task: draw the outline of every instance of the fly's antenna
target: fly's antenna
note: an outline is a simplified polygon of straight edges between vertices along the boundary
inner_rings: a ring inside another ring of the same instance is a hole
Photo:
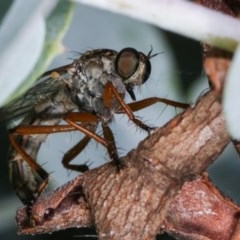
[[[159,53],[152,54],[153,48],[151,44],[151,48],[148,54],[147,55],[148,59],[150,59],[154,57],[163,53],[164,53],[164,51]]]

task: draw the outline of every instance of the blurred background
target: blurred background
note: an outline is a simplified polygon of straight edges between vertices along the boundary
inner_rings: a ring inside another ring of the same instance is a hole
[[[202,60],[200,44],[192,40],[159,29],[153,26],[132,19],[127,17],[76,4],[76,10],[70,27],[63,41],[66,51],[53,62],[50,69],[70,63],[74,59],[78,57],[78,53],[97,48],[106,48],[113,49],[118,51],[126,47],[132,47],[147,54],[153,47],[153,53],[164,52],[151,60],[152,66],[152,73],[148,81],[136,91],[137,100],[153,96],[163,97],[184,102],[195,102],[198,96],[208,88],[208,83],[202,68]],[[22,205],[16,196],[9,182],[8,171],[8,150],[9,144],[6,129],[0,128],[0,139],[1,143],[0,152],[1,159],[0,164],[0,239],[59,239],[94,239],[94,237],[84,238],[84,234],[95,234],[93,229],[76,229],[58,232],[50,235],[28,236],[18,236],[15,221],[15,210]],[[79,133],[51,135],[42,145],[38,157],[38,162],[42,163],[48,172],[52,172],[50,188],[54,188],[64,183],[78,175],[78,173],[67,171],[61,164],[61,156],[83,136]],[[236,183],[240,181],[240,161],[231,144],[219,158],[208,170],[211,178],[214,182],[224,193],[240,204],[240,192]],[[136,129],[125,116],[116,116],[115,120],[111,125],[121,155],[125,155],[129,150],[137,146],[140,140],[144,138],[146,134]],[[168,106],[157,104],[137,113],[145,122],[157,126],[162,125],[182,110]],[[107,162],[106,150],[92,141],[86,149],[74,162],[90,162],[92,168]],[[168,235],[158,236],[158,239],[171,239]],[[126,101],[131,101],[127,96]]]

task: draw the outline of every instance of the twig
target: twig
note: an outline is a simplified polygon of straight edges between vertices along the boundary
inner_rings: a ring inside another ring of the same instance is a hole
[[[214,92],[210,92],[201,98],[194,108],[187,109],[184,113],[180,114],[164,126],[158,129],[144,141],[139,144],[138,148],[122,159],[123,167],[119,173],[114,163],[109,163],[80,176],[43,199],[39,199],[34,205],[32,211],[32,220],[36,224],[32,227],[24,207],[17,211],[17,221],[20,234],[31,234],[55,231],[71,227],[83,227],[95,225],[99,235],[99,239],[154,239],[157,234],[163,226],[168,213],[171,202],[178,193],[184,182],[191,181],[199,176],[217,157],[223,150],[230,140],[224,122],[218,97]]]

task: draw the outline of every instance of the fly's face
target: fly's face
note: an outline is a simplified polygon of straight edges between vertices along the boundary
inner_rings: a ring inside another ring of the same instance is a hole
[[[150,56],[146,56],[146,55],[140,52],[139,52],[132,48],[125,48],[117,54],[115,61],[115,67],[116,71],[120,77],[121,77],[126,85],[130,84],[133,85],[142,85],[148,78],[151,72]]]

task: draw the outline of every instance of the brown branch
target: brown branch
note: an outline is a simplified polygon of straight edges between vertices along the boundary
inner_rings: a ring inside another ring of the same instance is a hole
[[[216,92],[221,93],[224,87],[225,82],[227,73],[230,65],[233,54],[225,50],[220,49],[209,45],[202,42],[203,54],[203,63],[204,69],[213,88]],[[211,9],[230,15],[233,17],[239,17],[240,11],[240,0],[195,0],[195,2],[200,4]]]
[[[173,218],[171,213],[172,205],[169,212],[170,205],[185,181],[191,181],[199,176],[216,158],[230,141],[221,112],[221,106],[215,93],[211,92],[203,96],[194,108],[187,109],[184,113],[180,114],[163,127],[158,129],[145,140],[140,143],[137,149],[131,152],[122,159],[124,167],[117,173],[116,166],[111,162],[78,177],[63,187],[55,191],[49,196],[38,200],[34,205],[32,210],[33,214],[32,219],[35,225],[31,227],[25,208],[19,209],[17,213],[18,232],[24,234],[29,233],[31,234],[56,231],[70,227],[79,227],[95,225],[99,234],[99,239],[154,239],[158,232],[165,226],[165,230],[172,232],[174,223],[164,221]],[[225,200],[236,212],[239,208]],[[192,201],[189,196],[186,201]],[[211,190],[209,194],[216,191]]]
[[[181,190],[172,202],[169,208],[167,217],[163,226],[163,230],[167,231],[171,235],[181,239],[208,240],[236,240],[240,238],[239,219],[240,208],[235,205],[231,200],[224,197],[209,180],[206,172],[202,177],[191,182],[185,182]]]

